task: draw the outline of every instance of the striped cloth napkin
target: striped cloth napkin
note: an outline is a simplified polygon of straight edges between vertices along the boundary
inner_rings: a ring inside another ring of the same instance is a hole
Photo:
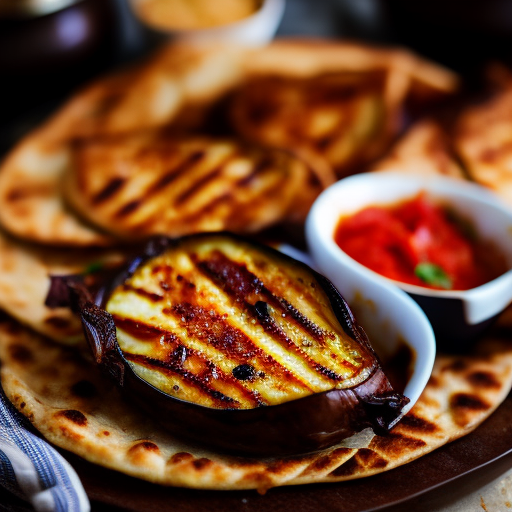
[[[75,471],[63,457],[46,442],[28,431],[23,425],[25,421],[7,400],[0,388],[0,485],[16,496],[30,502],[36,512],[90,512],[90,504],[79,478]]]

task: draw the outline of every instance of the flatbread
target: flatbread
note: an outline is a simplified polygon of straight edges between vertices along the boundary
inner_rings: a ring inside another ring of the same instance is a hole
[[[416,405],[387,437],[374,436],[363,448],[337,447],[318,453],[287,458],[267,459],[249,459],[223,455],[176,439],[121,397],[118,390],[100,374],[92,362],[75,351],[48,341],[9,319],[5,319],[0,325],[0,372],[1,382],[7,396],[17,408],[47,440],[94,463],[158,484],[205,489],[253,489],[264,490],[275,486],[344,481],[376,474],[407,463],[471,431],[489,416],[507,396],[512,383],[512,344],[507,340],[487,337],[468,355],[438,355],[430,381]]]
[[[191,46],[173,45],[165,48],[150,59],[128,70],[97,80],[77,93],[40,127],[20,142],[9,154],[0,167],[0,224],[9,232],[23,239],[53,245],[80,247],[113,245],[116,241],[83,222],[68,210],[62,199],[61,190],[61,179],[69,165],[73,141],[80,138],[124,133],[163,126],[172,122],[177,126],[194,124],[201,111],[238,79],[241,71],[236,56],[242,50],[225,48],[221,51],[213,47],[202,49]],[[181,119],[180,114],[186,105],[187,114]]]
[[[492,190],[509,204],[512,204],[512,80],[503,90],[482,103],[466,108],[458,118],[454,136],[454,146],[472,180]]]
[[[363,72],[382,69],[392,69],[397,71],[397,85],[403,81],[403,86],[410,91],[416,101],[427,101],[436,97],[445,97],[457,91],[461,83],[457,74],[435,63],[429,61],[407,50],[394,47],[379,47],[348,41],[337,41],[318,38],[284,38],[275,40],[270,44],[252,51],[250,59],[243,60],[249,77],[266,75],[288,77],[307,77],[340,72]],[[404,93],[403,88],[397,87],[393,94],[399,99]]]
[[[70,152],[68,146],[46,144],[40,132],[36,132],[17,146],[7,157],[0,170],[0,223],[4,229],[15,235],[34,242],[80,247],[95,247],[107,246],[114,243],[111,238],[90,227],[68,211],[63,202],[60,192],[60,180],[69,164]]]
[[[192,128],[202,122],[207,111],[216,100],[221,97],[239,82],[243,73],[243,61],[247,51],[242,47],[212,44],[207,47],[174,43],[163,47],[151,56],[127,68],[97,79],[74,94],[47,122],[44,138],[55,143],[93,137],[115,135],[172,125],[182,128]]]
[[[466,174],[458,162],[451,145],[451,137],[448,131],[433,119],[424,119],[411,126],[384,157],[370,167],[370,171],[391,171],[408,173],[416,175],[443,175],[455,178],[466,179]]]
[[[82,273],[93,266],[118,265],[124,261],[124,257],[117,251],[82,251],[78,252],[53,250],[38,246],[24,244],[0,232],[0,307],[21,322],[42,334],[64,344],[84,347],[85,343],[81,324],[78,318],[67,308],[50,309],[44,305],[50,285],[50,275],[66,275]]]

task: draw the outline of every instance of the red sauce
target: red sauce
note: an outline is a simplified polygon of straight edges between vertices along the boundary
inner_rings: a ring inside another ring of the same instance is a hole
[[[494,279],[508,270],[504,256],[490,243],[475,235],[474,228],[447,208],[428,200],[423,192],[411,200],[387,207],[370,206],[349,217],[341,217],[333,237],[341,249],[358,262],[386,277],[406,283],[430,288],[463,290],[476,287]]]

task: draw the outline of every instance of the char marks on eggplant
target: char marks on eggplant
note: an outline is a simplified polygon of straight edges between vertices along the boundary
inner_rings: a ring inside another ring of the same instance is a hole
[[[288,265],[284,269],[262,252],[255,255],[252,247],[243,243],[234,245],[231,240],[218,236],[205,244],[202,240],[188,239],[139,267],[133,275],[114,290],[106,305],[116,324],[118,341],[126,358],[140,376],[168,394],[211,407],[230,408],[251,408],[263,405],[273,405],[330,389],[351,387],[365,380],[374,369],[373,355],[345,332],[330,307],[326,293],[301,266]]]

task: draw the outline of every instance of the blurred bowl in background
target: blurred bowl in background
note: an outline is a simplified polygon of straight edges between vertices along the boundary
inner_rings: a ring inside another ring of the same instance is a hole
[[[151,30],[176,39],[194,43],[208,43],[216,41],[227,42],[233,42],[249,45],[262,45],[271,41],[277,30],[283,16],[285,5],[285,0],[220,0],[213,1],[205,0],[131,0],[132,9],[139,21]]]
[[[111,65],[114,55],[118,24],[116,5],[111,0],[0,0],[0,89],[4,98],[0,123],[0,154],[7,149],[31,127],[47,114],[47,104],[59,104],[74,89]]]
[[[34,0],[30,1],[18,0],[15,5],[11,0],[0,0],[0,72],[4,77],[33,76],[38,73],[50,74],[66,67],[67,75],[73,74],[87,60],[92,60],[93,53],[97,64],[102,58],[98,50],[103,49],[103,56],[108,52],[107,43],[113,41],[116,15],[113,3],[108,1],[88,0]]]

